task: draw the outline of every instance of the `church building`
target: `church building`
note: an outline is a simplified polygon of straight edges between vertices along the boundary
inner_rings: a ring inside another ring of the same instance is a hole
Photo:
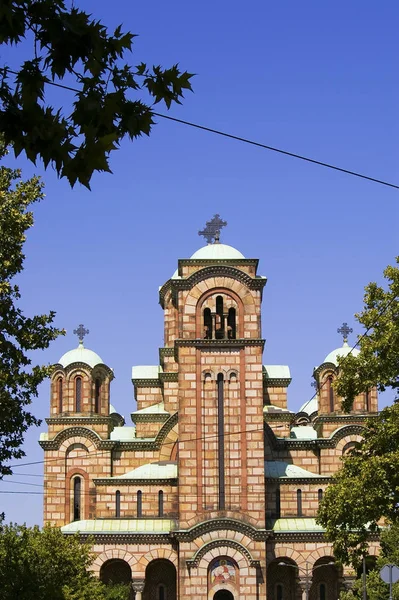
[[[258,273],[258,259],[244,257],[240,251],[219,241],[220,228],[226,224],[216,214],[202,233],[209,243],[187,258],[179,259],[176,272],[160,287],[159,301],[164,313],[164,344],[159,350],[159,365],[133,366],[132,379],[137,407],[131,414],[132,425],[127,424],[112,403],[111,391],[114,374],[102,357],[84,346],[85,327],[78,327],[79,346],[62,355],[52,374],[48,430],[39,440],[45,454],[44,522],[61,527],[66,536],[80,531],[81,539],[93,538],[96,558],[92,568],[104,582],[130,582],[135,600],[337,600],[340,590],[351,587],[354,574],[338,566],[315,518],[320,500],[342,458],[361,438],[365,418],[377,412],[377,390],[357,396],[351,414],[344,414],[332,384],[338,372],[337,357],[359,352],[347,345],[349,327],[342,325],[343,345],[327,354],[313,371],[315,396],[296,413],[289,410],[286,394],[291,381],[289,366],[262,363],[264,344],[261,328],[261,303],[267,279]]]

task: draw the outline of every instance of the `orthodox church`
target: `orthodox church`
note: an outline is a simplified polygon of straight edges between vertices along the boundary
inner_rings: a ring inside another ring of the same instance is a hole
[[[261,302],[267,279],[258,273],[258,259],[244,257],[240,251],[219,241],[220,228],[225,224],[216,214],[202,233],[209,243],[188,258],[178,259],[178,268],[159,290],[159,300],[164,313],[164,342],[157,365],[132,367],[132,380],[137,407],[128,426],[111,402],[113,372],[99,355],[84,346],[84,326],[78,327],[79,346],[62,355],[52,374],[48,431],[40,436],[40,444],[45,454],[44,522],[61,527],[66,536],[79,532],[82,539],[93,538],[96,558],[92,568],[104,582],[130,582],[135,600],[260,600],[333,600],[353,582],[353,573],[338,566],[315,518],[323,493],[340,464],[340,458],[359,442],[366,417],[377,412],[377,390],[357,396],[351,414],[343,414],[332,384],[338,372],[337,357],[355,351],[347,344],[348,326],[343,324],[344,345],[328,353],[314,370],[315,396],[296,413],[287,408],[287,390],[291,381],[289,366],[262,364]]]

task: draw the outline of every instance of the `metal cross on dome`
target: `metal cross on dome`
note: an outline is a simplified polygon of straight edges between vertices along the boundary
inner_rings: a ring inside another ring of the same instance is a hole
[[[206,226],[203,230],[198,232],[198,235],[203,236],[207,241],[209,245],[212,241],[217,242],[219,241],[220,232],[221,228],[227,226],[227,221],[224,221],[221,219],[219,214],[215,214],[213,218],[206,222]]]
[[[349,327],[347,323],[345,322],[344,322],[341,327],[337,329],[337,333],[343,335],[343,342],[346,343],[348,339],[348,335],[353,332],[353,329]]]
[[[73,331],[74,334],[78,335],[80,345],[81,344],[83,344],[83,342],[85,335],[89,334],[89,330],[85,328],[83,324],[79,324],[78,328]]]

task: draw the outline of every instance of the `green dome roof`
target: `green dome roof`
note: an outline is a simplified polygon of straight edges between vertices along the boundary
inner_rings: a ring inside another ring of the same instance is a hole
[[[190,258],[194,260],[201,259],[206,259],[204,260],[213,259],[221,260],[228,259],[243,259],[245,258],[242,253],[233,247],[225,244],[217,243],[213,243],[205,246],[196,251]]]
[[[338,366],[338,362],[337,360],[338,356],[342,357],[346,357],[350,352],[353,356],[357,356],[359,354],[359,350],[357,348],[353,348],[348,345],[347,342],[344,342],[343,346],[334,350],[327,355],[322,363],[332,363]]]
[[[92,368],[99,364],[104,364],[100,356],[93,351],[84,347],[83,344],[79,344],[78,348],[71,350],[67,352],[59,359],[58,363],[62,365],[64,368],[71,364],[76,363],[84,363]]]

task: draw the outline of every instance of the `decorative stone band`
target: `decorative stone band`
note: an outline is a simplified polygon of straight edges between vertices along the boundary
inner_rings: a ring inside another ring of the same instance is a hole
[[[341,423],[344,425],[348,423],[353,423],[357,424],[359,421],[364,422],[371,418],[376,417],[378,413],[369,413],[366,415],[359,414],[347,415],[348,414],[340,415],[334,415],[334,414],[327,416],[317,416],[314,420],[314,424],[321,423],[332,422]]]
[[[139,388],[148,387],[163,387],[165,382],[178,382],[178,372],[170,372],[168,373],[160,373],[158,378],[133,378],[132,381],[135,387],[141,387]]]
[[[65,425],[81,425],[86,426],[92,423],[101,424],[109,424],[113,417],[109,416],[101,416],[94,414],[90,416],[85,417],[81,416],[78,417],[62,416],[62,414],[55,417],[46,418],[45,420],[48,425],[56,425],[60,424]]]
[[[264,529],[258,529],[250,524],[230,518],[220,518],[202,522],[195,525],[191,528],[186,530],[176,530],[171,534],[179,541],[192,541],[206,533],[218,530],[230,530],[242,533],[247,536],[256,541],[262,541],[268,539],[271,532]]]
[[[81,362],[75,362],[68,365],[64,368],[60,363],[53,365],[53,369],[52,374],[58,371],[62,371],[66,373],[75,369],[82,369],[87,371],[91,373],[94,370],[100,369],[106,372],[110,376],[110,380],[114,379],[114,373],[112,369],[102,363],[93,367],[89,366],[87,363]]]
[[[114,545],[121,544],[170,544],[173,548],[173,542],[169,534],[149,533],[92,533],[88,534],[79,534],[79,538],[83,543],[93,539],[96,544],[110,544]]]
[[[175,350],[174,355],[175,362],[179,362],[178,351],[179,347],[190,347],[213,350],[228,349],[242,349],[249,346],[260,346],[263,350],[266,340],[258,338],[254,339],[248,338],[240,338],[238,339],[179,339],[175,340],[174,345]]]
[[[273,449],[280,451],[287,450],[300,449],[304,450],[309,449],[315,450],[321,448],[335,448],[341,439],[349,435],[362,435],[364,428],[362,425],[345,425],[337,430],[331,438],[318,438],[310,440],[292,439],[284,439],[276,438],[270,427],[265,422],[265,434]]]
[[[191,559],[186,560],[186,564],[189,569],[194,567],[198,567],[201,560],[204,555],[211,550],[220,547],[229,547],[239,551],[242,555],[246,557],[250,566],[256,568],[260,567],[260,560],[254,560],[251,554],[248,549],[241,544],[239,542],[227,539],[219,539],[207,543],[202,546],[194,555]]]
[[[108,478],[93,478],[94,485],[98,485],[117,486],[131,486],[135,485],[139,486],[152,485],[160,485],[177,486],[178,482],[178,478],[170,479],[150,479]]]
[[[318,376],[322,371],[323,371],[327,369],[332,371],[337,372],[338,368],[336,364],[335,363],[325,362],[318,366],[313,372],[313,376],[316,380],[317,382]]]
[[[264,387],[268,388],[269,387],[287,387],[291,384],[292,378],[279,378],[271,379],[273,378],[268,378],[266,374],[264,372],[263,377],[263,383]]]
[[[177,300],[176,296],[176,292],[182,290],[189,290],[201,281],[211,277],[229,277],[242,283],[250,289],[262,290],[267,281],[265,277],[252,277],[246,273],[237,268],[230,266],[232,261],[229,260],[230,265],[222,264],[214,264],[218,261],[212,261],[212,265],[206,266],[196,271],[188,277],[183,279],[170,279],[161,287],[159,292],[160,304],[164,309],[165,300],[165,296],[169,289],[173,289],[175,301]],[[239,264],[244,264],[240,262]]]
[[[141,423],[161,423],[165,422],[169,419],[170,415],[169,413],[139,414],[131,413],[131,419],[134,424]]]
[[[327,484],[332,481],[332,477],[328,476],[322,476],[318,477],[287,477],[283,478],[273,477],[267,477],[264,479],[268,482],[274,483],[279,482],[277,483],[284,485],[295,484]]]

